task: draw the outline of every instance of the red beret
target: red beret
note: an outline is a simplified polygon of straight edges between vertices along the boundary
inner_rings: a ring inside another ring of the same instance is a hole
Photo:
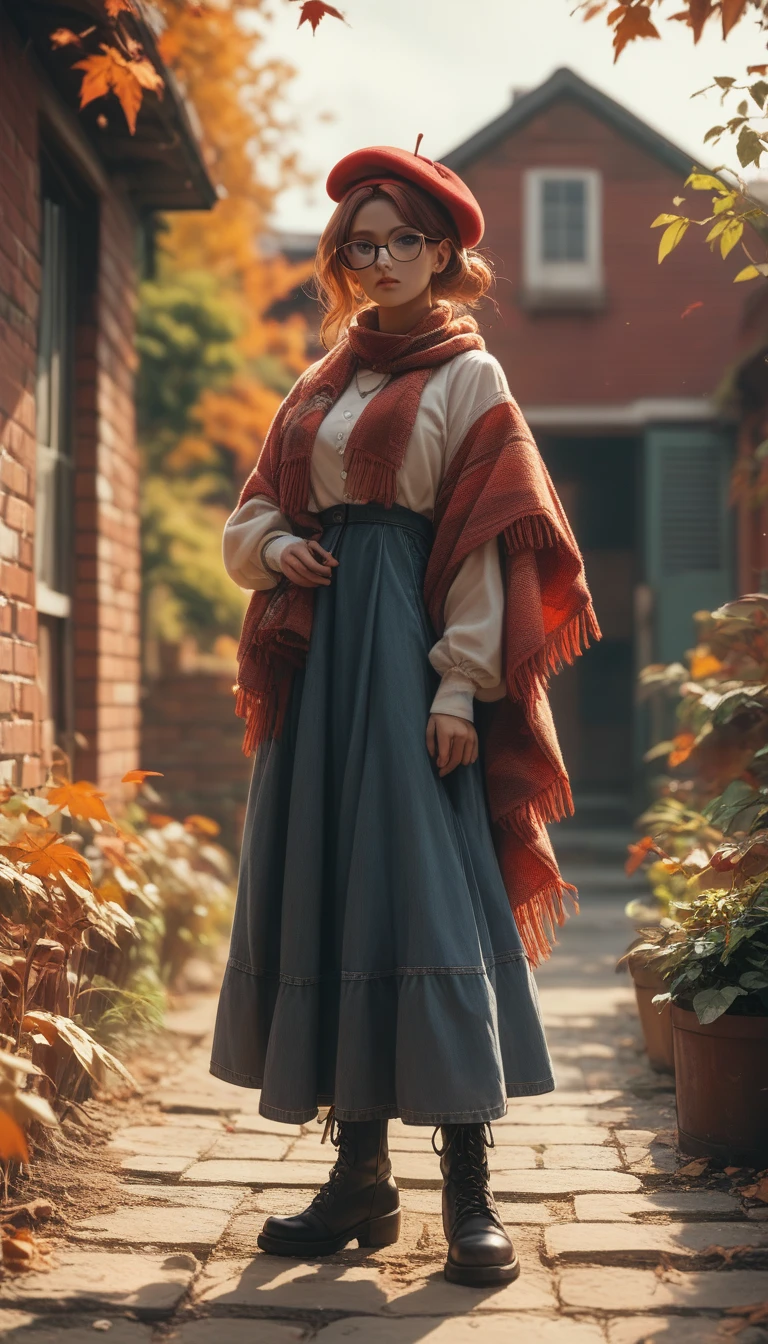
[[[464,182],[449,167],[412,152],[390,146],[374,146],[355,151],[342,158],[331,171],[327,179],[326,187],[328,194],[333,201],[339,202],[351,187],[371,185],[389,178],[399,178],[413,183],[436,197],[454,220],[462,246],[468,248],[477,246],[484,233],[484,220],[479,204]]]

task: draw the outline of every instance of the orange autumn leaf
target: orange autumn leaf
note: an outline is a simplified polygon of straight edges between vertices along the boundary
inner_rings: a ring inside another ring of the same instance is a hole
[[[125,116],[131,134],[135,133],[136,123],[145,88],[161,95],[163,88],[162,78],[146,58],[128,61],[115,49],[102,44],[100,54],[89,55],[72,68],[84,71],[80,94],[80,108],[112,92],[117,97]]]
[[[298,28],[305,22],[310,22],[314,35],[321,20],[328,15],[344,21],[344,15],[337,9],[321,0],[302,0],[301,13]]]
[[[639,38],[659,38],[660,34],[651,20],[650,7],[647,3],[621,3],[608,17],[608,22],[614,24],[614,63],[629,42]]]
[[[692,680],[700,680],[717,675],[724,670],[722,662],[710,653],[696,653],[691,656],[690,669]]]
[[[768,1177],[764,1177],[751,1185],[742,1187],[740,1193],[744,1196],[751,1199],[755,1199],[763,1203],[768,1204]]]
[[[673,740],[673,749],[670,753],[668,759],[668,765],[673,768],[685,762],[692,752],[696,739],[694,734],[689,732],[677,734]]]
[[[80,36],[68,28],[60,28],[51,33],[50,38],[51,44],[56,50],[70,45],[80,45]]]
[[[716,7],[712,0],[689,0],[688,7],[689,22],[693,32],[695,44],[699,41],[704,27],[708,19],[715,11]]]
[[[755,74],[764,75],[768,72],[768,64],[761,64],[759,65],[751,65],[747,67],[747,75]]]
[[[23,864],[29,873],[44,880],[59,881],[63,878],[70,878],[90,889],[91,885],[91,874],[89,865],[82,855],[64,841],[56,832],[43,833],[39,837],[28,831],[19,835],[13,845],[0,847],[0,852],[12,862]]]
[[[7,1161],[12,1160],[29,1163],[29,1152],[24,1132],[12,1116],[0,1108],[0,1159]]]
[[[68,809],[70,817],[86,820],[94,820],[110,823],[112,819],[103,801],[105,795],[97,790],[95,786],[87,781],[79,781],[74,783],[67,781],[61,785],[46,790],[46,797],[56,808]]]
[[[105,8],[106,12],[109,17],[116,18],[120,12],[134,12],[134,6],[131,0],[105,0]]]
[[[652,837],[647,836],[642,838],[639,842],[628,846],[628,857],[625,864],[625,872],[629,876],[635,873],[650,852],[657,852],[657,847]]]
[[[147,815],[147,820],[150,826],[157,829],[161,829],[175,822],[175,818],[165,814],[151,813]]]
[[[162,772],[147,770],[136,769],[128,772],[122,778],[122,783],[132,783],[141,784],[149,777],[162,777]]]
[[[187,817],[183,823],[186,830],[194,834],[213,837],[219,835],[221,829],[219,824],[211,818],[202,815],[194,814]]]
[[[726,38],[731,30],[743,15],[747,5],[747,0],[721,0],[723,37]]]

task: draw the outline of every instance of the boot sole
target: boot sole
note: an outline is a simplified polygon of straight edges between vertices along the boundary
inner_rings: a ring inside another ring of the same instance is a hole
[[[519,1277],[521,1268],[519,1260],[516,1255],[514,1260],[506,1265],[468,1266],[460,1266],[447,1259],[444,1268],[444,1277],[450,1282],[465,1286],[478,1287],[511,1282]]]
[[[357,1240],[359,1248],[380,1248],[396,1243],[399,1239],[401,1227],[401,1209],[361,1224],[332,1239],[302,1242],[274,1237],[262,1232],[257,1236],[257,1245],[263,1251],[269,1254],[302,1259],[331,1255],[343,1249],[352,1241]]]

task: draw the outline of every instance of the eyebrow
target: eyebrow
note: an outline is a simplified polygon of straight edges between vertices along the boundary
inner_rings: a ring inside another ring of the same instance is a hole
[[[350,234],[347,241],[351,241],[363,239],[368,241],[375,242],[376,240],[373,236],[373,230],[354,229]],[[396,232],[400,229],[407,228],[412,228],[416,227],[405,224],[401,224],[393,227],[388,233],[385,240],[386,241]]]

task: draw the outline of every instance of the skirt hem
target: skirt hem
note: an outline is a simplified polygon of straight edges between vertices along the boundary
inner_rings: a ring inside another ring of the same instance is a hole
[[[438,1113],[417,1112],[390,1104],[358,1110],[336,1110],[337,1119],[344,1121],[359,1121],[399,1119],[405,1124],[430,1125],[489,1123],[504,1116],[509,1108],[504,1102],[498,1105],[470,1111]],[[317,1117],[319,1108],[332,1105],[333,1097],[320,1095],[314,1110],[307,1108],[295,1110],[273,1106],[261,1099],[259,1105],[259,1114],[265,1118],[284,1123],[297,1124],[309,1123]],[[555,1090],[555,1080],[552,1076],[541,1081],[507,1085],[506,1096],[511,1099],[542,1095]],[[256,1090],[263,1086],[263,1078],[241,1075],[211,1061],[209,1070],[212,1075],[233,1085]]]

